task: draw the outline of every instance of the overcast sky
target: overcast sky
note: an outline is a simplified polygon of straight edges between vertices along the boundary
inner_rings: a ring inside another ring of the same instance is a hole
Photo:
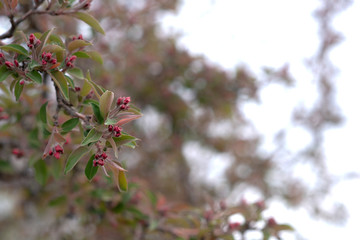
[[[278,0],[254,0],[250,1],[232,0],[185,0],[177,16],[167,14],[162,20],[164,31],[170,33],[181,33],[180,45],[189,49],[192,53],[204,55],[210,62],[215,63],[231,71],[237,66],[247,66],[254,74],[259,74],[262,66],[281,67],[286,63],[290,63],[290,72],[297,79],[296,88],[290,90],[281,86],[275,85],[263,91],[261,97],[263,105],[250,104],[245,108],[246,114],[254,123],[258,131],[265,134],[267,138],[264,144],[264,148],[272,149],[272,135],[285,126],[289,133],[287,140],[290,149],[297,150],[298,146],[306,145],[310,139],[307,133],[291,124],[291,110],[300,103],[307,105],[312,104],[316,96],[311,73],[304,65],[304,61],[314,55],[317,49],[319,41],[317,34],[318,26],[312,14],[317,7],[320,1],[306,0],[300,1]],[[357,137],[360,133],[360,117],[358,104],[360,100],[359,88],[360,73],[358,69],[360,49],[360,35],[358,27],[360,20],[360,4],[357,0],[353,5],[335,19],[333,26],[344,34],[345,40],[332,51],[330,56],[333,62],[339,70],[337,77],[337,101],[346,119],[345,123],[342,127],[326,131],[325,147],[329,170],[334,174],[340,175],[348,172],[355,171],[359,172],[360,160],[360,154],[357,149],[359,142]],[[306,211],[302,209],[295,211],[286,209],[283,205],[274,203],[269,214],[276,216],[280,221],[292,223],[306,239],[312,240],[321,239],[354,239],[358,231],[360,194],[352,194],[359,186],[360,180],[353,180],[340,183],[334,189],[331,195],[332,199],[345,203],[350,214],[348,221],[345,226],[336,226],[325,223],[319,220],[310,219]],[[281,112],[273,115],[273,111],[282,105]],[[270,120],[273,124],[271,129],[267,126]],[[283,99],[287,99],[285,105]]]

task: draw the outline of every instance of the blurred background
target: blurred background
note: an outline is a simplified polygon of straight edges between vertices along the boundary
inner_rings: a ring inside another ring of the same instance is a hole
[[[58,33],[83,34],[84,38],[92,41],[94,48],[101,53],[104,60],[103,66],[95,65],[84,59],[78,62],[85,69],[90,68],[94,80],[119,96],[131,96],[135,105],[142,109],[144,116],[134,124],[129,132],[141,139],[139,147],[134,150],[123,149],[120,159],[126,162],[129,172],[130,181],[138,182],[172,202],[181,202],[194,206],[204,206],[210,199],[225,200],[228,205],[237,204],[243,200],[252,201],[266,200],[266,216],[275,216],[278,221],[289,223],[297,230],[296,234],[284,235],[284,239],[328,239],[351,238],[356,233],[359,196],[353,194],[359,183],[358,173],[356,137],[359,130],[357,108],[359,97],[357,90],[359,74],[356,70],[356,55],[359,51],[356,24],[359,20],[359,3],[348,0],[295,1],[277,0],[238,1],[234,0],[172,0],[105,0],[92,2],[91,11],[106,31],[106,36],[97,35],[86,25],[67,17],[34,16],[20,26],[28,32],[42,32],[56,25]],[[75,188],[93,189],[85,180],[75,187],[66,185],[66,177],[49,178],[47,186],[42,187],[35,183],[33,171],[27,167],[28,158],[7,160],[6,143],[1,144],[0,216],[7,239],[22,239],[25,235],[38,240],[39,228],[59,224],[61,216],[91,213],[92,197],[86,198],[86,191],[73,194]],[[58,234],[67,233],[73,229],[83,229],[85,234],[61,239],[90,239],[86,232],[102,232],[93,225],[72,220],[61,223]],[[37,209],[62,196],[53,192],[60,192],[65,196],[72,196],[56,209],[47,210],[41,215]],[[81,195],[83,209],[69,203]],[[3,17],[0,22],[2,32],[9,27]],[[43,239],[56,239],[56,232],[46,236],[43,229]],[[20,105],[12,110],[18,114],[25,114]],[[16,136],[3,132],[1,137]],[[73,179],[81,179],[75,171]],[[57,221],[50,216],[56,212]]]

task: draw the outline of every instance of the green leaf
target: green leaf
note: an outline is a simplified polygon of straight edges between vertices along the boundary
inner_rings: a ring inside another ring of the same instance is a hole
[[[73,88],[75,88],[74,82],[72,78],[66,75],[65,76],[65,77],[69,85]]]
[[[48,176],[47,171],[46,165],[44,161],[40,159],[34,164],[35,172],[35,177],[36,181],[42,185],[45,185]]]
[[[95,116],[97,121],[101,124],[103,124],[104,120],[100,112],[100,109],[98,105],[92,102],[90,102],[91,105]]]
[[[68,158],[65,166],[65,170],[64,173],[66,174],[72,170],[73,168],[78,162],[82,157],[90,151],[90,148],[85,146],[80,146],[71,153]]]
[[[14,93],[15,95],[16,101],[18,101],[23,90],[24,85],[21,85],[20,82],[22,80],[18,80],[15,85]]]
[[[58,35],[54,34],[50,35],[49,39],[51,43],[54,43],[58,45],[63,48],[65,48],[65,46],[62,40]]]
[[[0,45],[0,49],[1,49],[8,52],[15,52],[19,54],[21,54],[27,56],[29,55],[28,51],[23,47],[21,45],[15,44],[7,44],[9,45],[1,46]]]
[[[84,83],[82,87],[80,92],[80,96],[84,97],[88,95],[92,88],[92,86],[88,80],[86,79],[84,79]]]
[[[110,91],[106,91],[106,92],[102,94],[99,101],[100,103],[100,111],[103,118],[106,119],[110,110],[114,97],[114,93]]]
[[[84,22],[94,29],[95,30],[104,35],[105,35],[105,33],[104,31],[97,20],[94,17],[87,13],[83,12],[78,12],[71,15],[73,16]]]
[[[124,171],[118,170],[117,173],[117,184],[118,188],[120,191],[124,191],[126,192],[128,188],[128,185],[125,173]]]
[[[113,137],[113,139],[115,142],[117,146],[123,145],[133,142],[135,142],[140,139],[138,139],[135,137],[127,134],[123,132],[122,131],[122,135],[119,137]]]
[[[49,73],[51,76],[53,80],[60,90],[63,95],[66,99],[67,100],[69,100],[69,91],[66,78],[65,77],[63,73],[59,71],[54,71]]]
[[[113,125],[117,123],[119,121],[116,119],[107,118],[104,124],[107,125]]]
[[[90,51],[86,53],[90,56],[91,59],[99,63],[99,64],[103,64],[103,60],[102,57],[98,52],[94,51]]]
[[[72,69],[68,69],[67,72],[68,73],[72,76],[78,78],[83,79],[84,77],[82,70],[78,68],[70,68]]]
[[[71,52],[75,50],[76,49],[91,45],[92,45],[91,43],[83,40],[74,40],[69,43],[67,48],[69,52]]]
[[[66,133],[67,132],[71,131],[79,122],[79,119],[77,118],[74,118],[70,119],[61,125],[62,131]]]
[[[50,30],[49,30],[42,34],[39,40],[41,41],[41,43],[36,49],[36,55],[40,56],[39,55],[43,52],[43,49],[46,44],[48,40],[51,35],[51,34],[54,29],[54,28]]]
[[[87,52],[79,51],[76,52],[72,54],[76,56],[79,58],[90,58],[90,55],[87,54]]]
[[[96,95],[98,99],[100,99],[100,95],[101,95],[106,91],[98,85],[93,81],[91,79],[90,73],[88,70],[86,77],[86,78],[93,87],[94,93]]]
[[[83,141],[82,140],[81,146],[84,146],[90,143],[96,142],[101,138],[102,134],[103,133],[98,131],[94,128],[92,128]]]
[[[93,161],[95,157],[94,156],[96,155],[92,155],[89,159],[85,169],[85,174],[89,181],[91,181],[96,174],[98,169],[98,166],[94,166],[93,163]]]
[[[32,71],[27,73],[26,76],[35,82],[39,84],[42,84],[42,77],[40,73],[38,71],[34,70]]]
[[[41,121],[45,124],[47,124],[47,113],[46,109],[48,102],[45,103],[41,106],[39,114],[40,118]]]
[[[8,69],[5,65],[4,65],[0,67],[0,82],[4,81],[12,72],[12,71]]]

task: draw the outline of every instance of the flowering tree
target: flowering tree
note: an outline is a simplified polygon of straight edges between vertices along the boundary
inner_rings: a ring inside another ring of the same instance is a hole
[[[280,238],[282,231],[293,229],[288,225],[279,223],[272,217],[263,217],[266,205],[262,199],[252,204],[244,200],[234,205],[219,200],[239,187],[252,186],[261,192],[264,199],[279,196],[294,205],[303,201],[304,193],[296,180],[288,178],[281,189],[266,178],[274,170],[276,165],[274,158],[261,156],[257,151],[259,137],[247,138],[243,133],[249,125],[239,107],[251,100],[257,100],[259,91],[265,83],[259,81],[244,69],[238,69],[234,77],[177,47],[175,38],[162,38],[157,35],[156,19],[159,13],[176,9],[177,1],[155,0],[142,1],[139,5],[113,1],[68,0],[32,1],[3,0],[1,4],[0,12],[10,23],[0,38],[0,91],[0,180],[5,183],[4,190],[13,192],[6,197],[14,200],[18,213],[6,218],[0,226],[0,237],[6,239],[50,239],[230,239],[240,235],[246,238],[249,232],[258,231],[262,239]],[[192,164],[188,162],[186,149],[190,144],[213,152],[233,154],[235,160],[226,173],[227,185],[221,189],[203,181],[195,182],[191,177]],[[285,67],[279,71],[267,70],[270,77],[287,84],[292,81]],[[222,123],[237,131],[214,131],[215,127]],[[237,174],[237,166],[252,170],[247,174]],[[148,120],[147,116],[156,115],[158,124],[153,120]],[[145,117],[139,110],[132,102],[144,109]],[[241,221],[231,219],[235,215],[241,216]],[[134,120],[135,126],[124,125]],[[104,174],[97,173],[100,167]],[[138,144],[142,146],[133,150]]]

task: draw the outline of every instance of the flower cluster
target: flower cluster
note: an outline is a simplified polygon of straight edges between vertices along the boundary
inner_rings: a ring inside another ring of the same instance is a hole
[[[117,100],[117,105],[120,106],[120,110],[127,110],[129,108],[129,104],[131,100],[131,98],[129,97],[119,97]]]
[[[56,145],[54,148],[49,150],[49,154],[50,156],[55,155],[53,156],[57,159],[59,159],[61,155],[59,155],[64,153],[64,152],[63,148],[59,145]]]
[[[42,58],[42,65],[45,67],[52,66],[56,64],[57,64],[57,62],[56,58],[53,57],[52,53],[48,52],[43,52],[41,56]]]
[[[95,159],[93,161],[93,166],[103,166],[104,164],[105,159],[108,157],[106,153],[104,152],[101,154],[97,154],[95,155]]]
[[[109,125],[108,127],[108,131],[115,135],[115,137],[120,137],[121,135],[122,128],[118,126]]]
[[[74,56],[68,57],[66,57],[65,62],[67,68],[73,68],[74,66],[74,61],[75,61],[77,57],[73,55]]]
[[[27,43],[28,48],[32,50],[33,49],[40,45],[41,43],[41,41],[40,40],[36,38],[34,34],[30,34],[29,39],[29,41]]]
[[[72,39],[73,40],[83,40],[83,37],[81,33],[80,35],[76,37],[77,36],[73,36]]]

